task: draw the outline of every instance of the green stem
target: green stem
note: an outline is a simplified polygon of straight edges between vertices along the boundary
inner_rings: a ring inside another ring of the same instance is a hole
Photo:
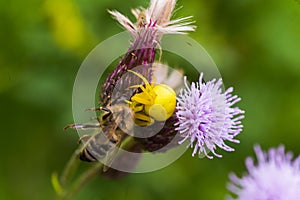
[[[89,182],[94,178],[99,176],[96,175],[99,175],[102,169],[103,165],[100,161],[99,163],[97,163],[91,167],[90,168],[90,169],[84,172],[74,183],[69,191],[65,193],[65,198],[60,200],[67,200],[71,199]]]
[[[100,162],[97,162],[76,179],[74,183],[70,186],[68,186],[68,183],[76,171],[78,167],[80,162],[78,158],[78,156],[82,149],[82,147],[79,147],[73,154],[67,164],[64,170],[60,179],[57,178],[57,174],[55,172],[52,176],[52,183],[54,188],[57,193],[57,200],[70,200],[89,182],[94,178],[99,176],[104,165]],[[123,140],[123,149],[128,149],[136,144],[136,142],[132,137],[128,137],[124,142]]]
[[[80,162],[79,161],[78,156],[81,150],[81,148],[79,148],[75,150],[75,151],[68,162],[62,174],[60,179],[61,185],[64,188],[68,182],[71,178],[73,174],[74,174],[78,167]]]
[[[79,161],[78,156],[81,150],[81,147],[78,147],[80,148],[76,149],[70,158],[65,167],[60,178],[59,179],[57,173],[53,173],[51,179],[53,187],[57,195],[57,199],[60,200],[64,200],[67,190],[67,185],[70,180],[76,171],[78,167],[80,162]]]

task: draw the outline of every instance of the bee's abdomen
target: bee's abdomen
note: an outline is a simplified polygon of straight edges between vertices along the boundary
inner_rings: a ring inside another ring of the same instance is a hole
[[[95,162],[100,160],[106,156],[109,151],[113,148],[114,142],[107,138],[103,135],[100,133],[98,134],[97,134],[91,138],[91,136],[83,136],[80,140],[85,146],[79,155],[80,160],[88,162]]]
[[[92,155],[91,155],[87,149],[83,149],[80,153],[79,155],[79,159],[86,162],[94,162],[98,160]]]

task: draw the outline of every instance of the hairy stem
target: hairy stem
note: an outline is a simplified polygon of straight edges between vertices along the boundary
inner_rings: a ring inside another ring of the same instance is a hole
[[[95,164],[86,171],[76,180],[72,186],[69,191],[68,191],[64,194],[64,198],[60,199],[61,200],[68,200],[73,199],[74,196],[88,183],[93,179],[99,175],[102,169],[103,165],[101,162],[99,162]]]
[[[65,187],[68,182],[71,178],[77,169],[80,163],[78,157],[81,148],[79,148],[75,150],[75,151],[72,155],[65,168],[63,171],[63,172],[60,179],[61,185],[63,187]]]

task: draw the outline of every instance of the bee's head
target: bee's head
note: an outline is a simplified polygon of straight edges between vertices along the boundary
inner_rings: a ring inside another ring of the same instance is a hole
[[[100,117],[102,118],[99,120],[105,121],[106,120],[111,116],[112,112],[109,108],[105,107],[100,107],[100,110],[104,112]]]
[[[111,113],[111,110],[109,108],[105,107],[100,107],[100,111],[101,110],[107,113]]]

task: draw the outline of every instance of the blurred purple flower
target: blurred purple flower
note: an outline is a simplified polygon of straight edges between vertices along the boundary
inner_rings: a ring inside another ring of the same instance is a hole
[[[194,150],[191,156],[193,156],[198,152],[199,155],[203,153],[207,158],[214,158],[208,155],[210,150],[216,157],[223,157],[216,153],[215,150],[217,146],[227,151],[234,151],[234,149],[228,146],[223,142],[227,140],[238,144],[240,140],[234,139],[242,130],[241,119],[244,118],[243,111],[237,107],[232,108],[230,107],[241,100],[237,95],[233,96],[231,93],[233,88],[228,88],[223,94],[221,89],[222,81],[220,78],[217,82],[215,78],[207,83],[203,83],[203,73],[201,73],[199,81],[188,86],[186,76],[184,80],[186,88],[181,90],[177,100],[177,110],[176,114],[179,121],[174,125],[179,126],[175,129],[180,133],[183,138],[180,142],[180,144],[187,140],[190,140],[189,144]]]
[[[231,183],[228,184],[228,189],[233,193],[237,195],[237,199],[242,200],[298,200],[300,197],[300,155],[294,160],[292,160],[294,155],[290,152],[285,153],[285,149],[282,145],[277,148],[272,148],[267,152],[262,151],[260,146],[256,145],[254,148],[258,163],[255,167],[253,159],[254,158],[248,157],[246,161],[246,166],[249,173],[240,178],[238,178],[234,173],[230,174]]]

